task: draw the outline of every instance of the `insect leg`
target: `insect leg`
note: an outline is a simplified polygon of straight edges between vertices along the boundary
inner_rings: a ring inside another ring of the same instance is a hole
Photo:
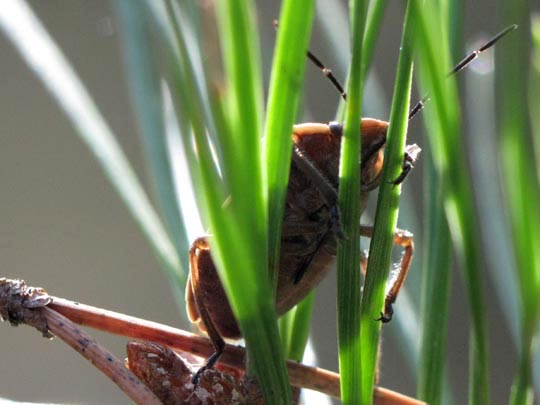
[[[421,150],[422,149],[415,144],[411,145],[407,145],[405,149],[403,162],[402,166],[402,170],[398,177],[394,180],[389,182],[395,186],[401,184],[405,179],[408,174],[413,167],[414,169],[413,163],[416,161],[417,157]]]
[[[360,260],[361,272],[365,277],[367,270],[368,258],[366,252],[362,251],[361,253]]]
[[[409,270],[414,252],[414,244],[413,235],[409,232],[404,230],[396,229],[394,236],[394,244],[398,245],[404,248],[404,253],[399,266],[398,271],[395,277],[392,281],[391,285],[386,294],[384,307],[384,311],[378,319],[384,323],[390,322],[392,318],[393,312],[392,306],[395,302]],[[368,226],[360,225],[360,235],[371,238],[373,233],[373,226]]]
[[[205,238],[198,238],[192,245],[189,253],[190,259],[190,277],[188,286],[191,285],[191,291],[187,294],[194,299],[200,318],[214,347],[215,351],[207,360],[205,364],[195,374],[192,379],[192,383],[196,385],[201,375],[204,371],[213,367],[221,355],[225,346],[225,342],[216,327],[206,307],[203,296],[199,291],[201,272],[205,271],[201,267],[200,255],[204,252],[209,255],[209,247]]]
[[[323,174],[303,152],[300,147],[294,145],[292,154],[293,160],[298,167],[314,184],[322,195],[325,201],[330,208],[332,224],[332,227],[338,238],[342,239],[346,238],[341,227],[340,214],[338,206],[338,194],[337,190]]]

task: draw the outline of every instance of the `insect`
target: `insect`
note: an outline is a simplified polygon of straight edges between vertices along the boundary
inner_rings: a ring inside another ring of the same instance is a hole
[[[340,149],[343,125],[337,122],[324,123],[305,123],[292,126],[293,150],[282,228],[278,283],[276,297],[276,312],[278,316],[282,315],[303,299],[325,276],[332,267],[335,260],[338,239],[342,237],[337,204]],[[208,334],[216,350],[201,370],[212,367],[219,358],[224,347],[224,338],[240,339],[241,333],[218,276],[206,236],[194,240],[190,252],[190,274],[186,289],[186,301],[189,318]],[[381,179],[388,122],[371,118],[361,118],[361,213],[365,210],[369,193],[379,186]],[[405,249],[396,275],[388,287],[383,311],[378,320],[388,322],[393,318],[393,305],[404,282],[412,260],[414,249],[413,236],[410,232],[396,229],[393,243]],[[502,31],[482,46],[465,57],[449,74],[457,73],[517,26],[513,25]],[[417,145],[408,145],[406,149],[401,174],[392,182],[399,185],[409,172],[420,150]],[[346,95],[342,87],[332,73],[308,50],[308,56],[334,84],[345,100]],[[409,120],[423,108],[426,96],[410,110]],[[372,237],[373,226],[360,225],[360,235]],[[368,260],[364,256],[362,263],[363,271]]]

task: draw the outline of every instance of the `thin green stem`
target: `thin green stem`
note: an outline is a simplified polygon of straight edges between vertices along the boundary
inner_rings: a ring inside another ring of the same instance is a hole
[[[351,49],[352,57],[349,80],[347,89],[348,101],[345,106],[345,120],[340,165],[339,205],[342,213],[342,223],[347,239],[338,244],[337,258],[338,288],[338,331],[339,363],[341,379],[341,396],[344,404],[350,404],[361,403],[361,387],[358,383],[361,375],[360,330],[360,320],[359,313],[361,292],[360,288],[361,282],[359,269],[360,261],[359,243],[360,195],[360,169],[359,165],[360,147],[360,123],[363,85],[361,73],[363,36],[367,12],[367,1],[352,1],[350,5],[351,27]]]
[[[379,316],[384,305],[386,284],[391,263],[391,254],[398,213],[400,186],[395,186],[391,183],[401,172],[406,137],[413,66],[412,57],[412,37],[414,24],[411,1],[408,1],[404,22],[401,48],[399,57],[386,146],[386,150],[376,212],[373,236],[370,247],[368,266],[362,299],[361,314],[362,376],[362,403],[370,403],[369,393],[373,391],[381,324],[375,321]]]
[[[447,21],[444,11],[428,2],[423,9],[418,1],[414,1],[417,18],[417,47],[419,51],[419,63],[423,88],[428,89],[436,112],[434,123],[438,129],[430,134],[429,140],[438,177],[441,181],[440,186],[443,191],[444,207],[453,243],[460,266],[464,272],[465,285],[469,302],[471,318],[470,362],[471,366],[470,381],[470,399],[472,404],[483,404],[489,402],[487,326],[483,299],[482,266],[479,231],[474,208],[472,191],[471,176],[468,172],[460,132],[458,102],[454,80],[450,77],[443,81],[450,63],[448,44],[446,36],[448,31],[446,27]]]

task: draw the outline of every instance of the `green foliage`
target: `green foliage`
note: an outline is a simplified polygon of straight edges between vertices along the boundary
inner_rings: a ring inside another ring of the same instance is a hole
[[[379,191],[372,241],[370,247],[369,258],[361,306],[361,325],[360,334],[362,349],[362,403],[366,403],[371,400],[375,380],[380,330],[381,326],[380,322],[374,322],[374,315],[383,310],[386,291],[386,282],[388,278],[391,261],[391,254],[398,213],[400,186],[395,186],[391,183],[401,174],[406,137],[413,67],[412,53],[413,28],[416,21],[409,1],[405,15],[400,53],[399,57],[388,131],[384,165]]]
[[[479,228],[474,210],[473,195],[464,154],[463,141],[460,136],[459,111],[455,83],[450,77],[446,82],[440,80],[450,64],[450,49],[440,44],[448,44],[445,35],[448,31],[440,28],[448,26],[444,6],[428,5],[424,11],[417,4],[418,22],[419,65],[421,73],[421,82],[424,88],[429,88],[432,96],[435,112],[432,122],[436,129],[429,138],[435,169],[443,195],[443,205],[451,235],[460,265],[464,272],[464,278],[470,307],[471,323],[470,354],[471,368],[469,396],[471,403],[480,404],[489,402],[487,332],[487,327],[483,297],[483,283],[480,271],[482,267],[478,232]]]
[[[538,97],[538,91],[531,86],[535,77],[527,74],[533,56],[526,47],[513,46],[503,46],[501,50],[499,81],[497,88],[497,96],[501,113],[498,122],[500,130],[500,155],[505,202],[510,225],[518,288],[520,329],[518,370],[512,388],[510,404],[529,404],[534,402],[533,386],[534,342],[538,339],[540,315],[540,232],[540,212],[538,204],[540,200],[540,177],[535,169],[539,163],[530,145],[538,144],[538,139],[533,139],[533,132],[529,118],[538,112],[532,109],[538,103],[538,99],[528,97],[529,90]],[[514,2],[511,8],[504,4],[505,22],[518,23],[520,27],[515,34],[515,40],[520,43],[530,41],[530,13],[527,1]]]
[[[344,108],[345,125],[339,195],[343,226],[348,239],[340,243],[338,254],[338,332],[342,398],[344,403],[370,403],[372,399],[381,324],[374,321],[382,307],[391,260],[392,236],[397,222],[400,188],[387,183],[400,173],[407,126],[414,51],[421,94],[431,95],[423,115],[428,134],[422,157],[426,163],[424,231],[415,259],[416,272],[422,256],[422,281],[406,287],[411,304],[414,315],[402,323],[404,298],[396,302],[396,316],[404,352],[420,354],[410,368],[418,370],[418,397],[434,404],[448,402],[447,343],[452,251],[457,259],[468,301],[470,320],[470,365],[462,364],[463,373],[468,373],[470,403],[489,403],[489,352],[496,356],[500,348],[488,352],[488,323],[484,300],[486,275],[510,281],[494,283],[508,309],[506,322],[516,338],[519,359],[511,396],[512,404],[531,403],[539,383],[533,376],[534,359],[539,359],[538,347],[540,308],[540,155],[537,116],[539,103],[539,20],[531,20],[528,1],[504,2],[504,26],[518,22],[521,28],[498,45],[497,80],[498,128],[494,128],[495,115],[473,117],[476,133],[492,131],[481,148],[491,151],[492,166],[488,174],[469,164],[486,158],[469,145],[462,116],[454,77],[444,79],[454,60],[452,50],[460,48],[458,33],[451,28],[463,26],[457,2],[409,0],[405,14],[385,158],[367,274],[362,297],[359,267],[359,137],[363,87],[374,53],[387,1],[351,1],[351,64]],[[151,203],[115,138],[65,57],[22,1],[0,13],[0,25],[67,115],[132,214],[170,280],[180,303],[187,272],[188,241],[176,194],[169,140],[174,136],[163,119],[165,112],[175,117],[203,220],[214,236],[210,240],[218,271],[246,340],[253,367],[269,403],[290,403],[290,392],[282,353],[301,361],[308,336],[314,293],[283,319],[280,342],[274,310],[275,275],[291,150],[290,130],[297,116],[303,81],[306,48],[309,41],[315,5],[313,1],[283,1],[273,59],[268,101],[264,100],[259,34],[253,2],[218,1],[216,11],[201,10],[197,1],[149,0],[135,4],[117,1],[130,86],[142,136],[141,141],[148,165],[148,175],[157,209]],[[422,326],[417,340],[406,334],[412,323]],[[209,20],[218,25],[216,38],[204,30]],[[492,210],[486,201],[496,199],[504,209]],[[489,174],[497,184],[491,188],[481,186]],[[509,266],[493,266],[492,252]],[[492,192],[494,187],[504,189],[503,200]],[[490,222],[497,223],[497,232],[486,233]],[[167,92],[172,97],[172,111],[167,112]],[[33,49],[39,45],[43,51],[38,59]],[[477,95],[473,102],[490,99]],[[206,49],[213,40],[217,49]],[[535,54],[530,52],[531,34]]]
[[[368,2],[359,0],[351,3],[351,64],[347,89],[348,100],[345,104],[345,117],[340,166],[339,206],[341,211],[341,220],[346,239],[338,242],[337,259],[337,288],[339,365],[341,380],[341,395],[343,403],[348,404],[360,403],[362,399],[362,387],[358,382],[362,376],[360,330],[360,320],[361,278],[358,270],[360,265],[359,238],[360,202],[360,181],[359,158],[361,145],[359,136],[362,99],[362,48]]]

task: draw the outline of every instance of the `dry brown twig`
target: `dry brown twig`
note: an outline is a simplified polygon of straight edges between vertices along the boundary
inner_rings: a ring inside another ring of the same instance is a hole
[[[14,326],[25,323],[38,329],[44,337],[51,338],[55,335],[70,346],[89,361],[114,382],[135,402],[141,404],[161,404],[160,400],[130,371],[125,367],[123,362],[98,343],[88,334],[60,313],[46,306],[54,300],[42,288],[27,287],[24,281],[0,278],[0,317],[8,321]]]
[[[166,346],[175,350],[205,358],[211,355],[214,349],[207,338],[154,322],[48,295],[43,289],[27,287],[24,281],[0,278],[0,316],[14,325],[25,323],[36,328],[46,337],[51,337],[50,332],[60,338],[86,358],[110,378],[132,399],[137,403],[152,404],[161,402],[133,373],[124,367],[124,363],[99,344],[75,324],[82,325],[110,333]],[[289,360],[287,364],[291,385],[318,391],[339,399],[339,375],[333,372],[315,367],[306,366]],[[425,403],[415,399],[381,387],[376,387],[374,393],[374,403],[378,405],[397,404],[406,404],[415,405]],[[227,344],[220,362],[235,369],[243,370],[245,353],[243,348]]]

